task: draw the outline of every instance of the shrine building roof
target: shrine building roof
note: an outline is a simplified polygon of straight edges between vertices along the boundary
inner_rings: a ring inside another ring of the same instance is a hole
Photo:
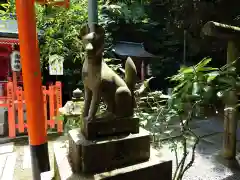
[[[15,20],[1,20],[0,18],[0,38],[14,38],[18,39],[18,28],[17,21]],[[39,37],[42,34],[40,30],[38,33]]]
[[[156,57],[156,56],[146,51],[144,47],[143,43],[139,43],[123,41],[118,41],[120,42],[116,42],[116,43],[113,47],[113,49],[112,49],[115,54],[121,56],[139,57],[140,58],[149,58]]]

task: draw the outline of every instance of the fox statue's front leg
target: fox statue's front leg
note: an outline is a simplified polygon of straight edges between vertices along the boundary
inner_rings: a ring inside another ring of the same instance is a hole
[[[92,94],[91,90],[86,87],[85,86],[84,94],[85,92],[84,103],[83,118],[84,118],[88,117],[89,113],[90,106],[92,99]]]
[[[100,100],[99,90],[98,89],[94,89],[93,93],[92,91],[92,96],[90,105],[89,112],[87,118],[88,121],[90,121],[94,120],[98,109],[99,108]]]

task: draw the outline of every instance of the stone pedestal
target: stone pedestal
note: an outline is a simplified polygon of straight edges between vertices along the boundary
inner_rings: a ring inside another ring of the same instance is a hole
[[[172,160],[161,160],[162,158],[158,155],[157,151],[151,148],[151,156],[147,161],[124,167],[116,169],[117,170],[107,171],[100,173],[86,174],[81,172],[79,173],[75,173],[73,172],[67,156],[68,156],[68,143],[60,142],[54,142],[54,180],[172,180]]]
[[[72,170],[77,173],[81,172],[90,173],[102,172],[122,167],[128,165],[136,164],[136,163],[149,160],[150,155],[150,136],[148,132],[143,129],[138,133],[136,134],[123,135],[119,136],[100,139],[94,141],[86,140],[86,139],[81,132],[80,129],[76,129],[69,131],[69,159],[72,165]]]

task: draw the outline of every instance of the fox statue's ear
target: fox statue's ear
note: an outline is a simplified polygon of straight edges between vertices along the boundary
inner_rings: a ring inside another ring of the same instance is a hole
[[[81,39],[86,35],[91,32],[90,31],[88,24],[84,24],[81,28],[79,36],[80,40]],[[102,34],[104,37],[105,32],[104,28],[101,26],[97,24],[94,24],[95,28],[95,32],[96,34],[101,36]]]
[[[83,40],[81,39],[90,32],[88,25],[89,24],[85,24],[81,27],[79,37],[79,39]]]
[[[97,24],[95,25],[96,33],[96,34],[100,36],[104,36],[105,32],[104,28],[101,26]]]

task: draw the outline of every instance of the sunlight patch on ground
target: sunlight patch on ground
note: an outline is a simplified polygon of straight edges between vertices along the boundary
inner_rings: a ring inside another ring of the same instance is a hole
[[[195,160],[193,166],[185,173],[184,178],[183,180],[225,180],[225,178],[232,177],[234,174],[229,168],[219,163],[215,158],[215,154],[209,155],[200,154],[196,150],[195,157],[196,155]],[[174,152],[171,152],[168,145],[162,145],[162,146],[159,150],[159,156],[160,156],[164,159],[172,159],[173,161],[173,173],[175,172],[176,166],[176,160]],[[182,151],[178,151],[179,160],[181,160],[182,155]],[[186,160],[186,164],[187,163],[192,159],[189,155]]]

